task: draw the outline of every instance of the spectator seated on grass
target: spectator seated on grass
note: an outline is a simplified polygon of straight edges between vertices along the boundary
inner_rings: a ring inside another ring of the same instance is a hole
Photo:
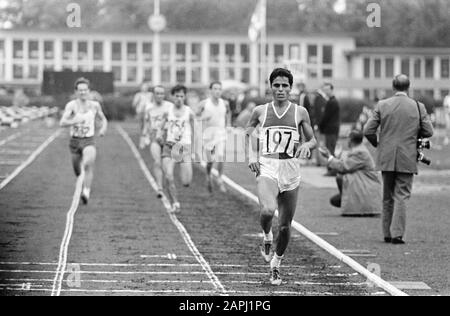
[[[337,172],[337,182],[340,193],[330,199],[331,204],[338,208],[342,208],[342,216],[375,216],[380,214],[382,209],[381,200],[381,195],[382,189],[380,176],[375,170],[375,163],[367,148],[363,144],[363,132],[354,130],[350,133],[349,140],[350,151],[343,153],[342,158],[338,159],[332,156],[328,149],[321,148],[320,152],[328,161],[328,167],[332,170]]]

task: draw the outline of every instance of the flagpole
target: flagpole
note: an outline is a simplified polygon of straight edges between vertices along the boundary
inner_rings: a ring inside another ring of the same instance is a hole
[[[262,8],[261,13],[260,21],[263,21],[263,26],[261,30],[260,37],[260,68],[261,66],[260,73],[261,77],[260,78],[260,96],[265,98],[266,86],[266,73],[267,64],[266,57],[267,35],[267,0],[260,0],[262,4],[261,5]]]

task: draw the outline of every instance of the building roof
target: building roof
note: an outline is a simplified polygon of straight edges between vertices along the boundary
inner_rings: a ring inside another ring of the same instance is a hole
[[[385,55],[389,54],[390,55],[450,55],[450,47],[415,47],[358,47],[354,50],[345,52],[347,56],[370,55],[375,55],[380,54]]]
[[[70,28],[48,29],[22,28],[4,29],[0,29],[0,33],[35,34],[91,34],[132,35],[145,35],[154,34],[147,28],[143,28],[131,30],[129,29],[90,29],[82,27],[80,28]],[[234,31],[213,29],[207,30],[174,30],[168,29],[161,33],[176,36],[184,36],[188,35],[195,36],[205,36],[209,35],[220,36],[248,36],[247,30],[243,31]],[[345,32],[336,32],[318,33],[298,32],[288,31],[283,33],[279,32],[272,32],[268,31],[268,37],[272,38],[275,37],[305,37],[328,38],[345,38],[354,39],[356,34]]]

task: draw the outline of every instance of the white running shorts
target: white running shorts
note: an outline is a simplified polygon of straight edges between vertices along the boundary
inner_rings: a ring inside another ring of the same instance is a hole
[[[272,180],[276,182],[278,186],[280,193],[293,190],[300,186],[301,180],[301,167],[300,160],[295,158],[282,160],[283,159],[276,159],[270,158],[260,157],[260,177],[264,177]]]

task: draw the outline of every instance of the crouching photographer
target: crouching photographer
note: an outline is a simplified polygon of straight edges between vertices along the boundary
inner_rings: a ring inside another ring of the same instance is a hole
[[[403,244],[406,227],[406,219],[407,203],[411,196],[414,175],[418,173],[418,162],[431,163],[424,155],[423,150],[430,147],[430,143],[423,139],[433,137],[433,127],[424,105],[408,97],[410,81],[407,75],[397,75],[392,82],[395,95],[389,99],[381,100],[377,105],[365,127],[364,134],[371,144],[377,148],[377,169],[382,171],[383,183],[383,213],[382,220],[384,239],[386,243]],[[380,133],[378,138],[377,131],[380,126]]]

